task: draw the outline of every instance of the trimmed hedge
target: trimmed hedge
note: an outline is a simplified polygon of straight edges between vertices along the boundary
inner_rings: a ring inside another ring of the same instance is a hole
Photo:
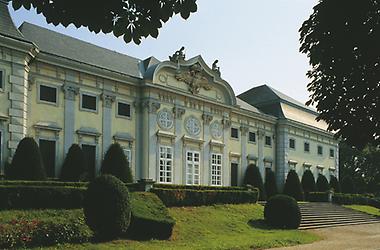
[[[174,189],[180,189],[199,190],[248,190],[248,186],[244,187],[230,186],[212,186],[194,185],[183,185],[165,184],[154,184],[153,187],[155,188]]]
[[[50,187],[87,187],[88,183],[89,182],[71,182],[51,181],[32,181],[14,180],[0,180],[0,186],[31,186]]]
[[[330,187],[327,179],[324,175],[320,174],[319,173],[318,178],[316,184],[318,192],[324,192],[328,191]]]
[[[292,197],[285,195],[275,195],[268,200],[265,206],[264,211],[264,217],[267,223],[271,226],[276,228],[289,229],[296,229],[299,227],[301,220],[301,216],[300,209],[298,205],[296,200]]]
[[[252,186],[259,189],[259,200],[263,201],[266,200],[266,194],[263,182],[259,168],[253,164],[249,164],[246,170],[244,178],[244,184],[247,184]]]
[[[305,193],[305,194],[309,192],[315,192],[317,191],[317,187],[315,181],[313,173],[308,168],[303,174],[301,182],[303,190]]]
[[[378,198],[374,198],[369,196],[358,194],[351,194],[335,193],[333,196],[333,202],[339,204],[349,205],[353,204],[358,205],[367,205],[375,207],[380,209],[380,199]]]
[[[114,143],[112,144],[111,144],[106,153],[104,157],[100,171],[103,174],[109,174],[114,176],[126,183],[131,183],[133,182],[133,178],[131,170],[129,166],[129,164],[122,148],[119,143]]]
[[[330,175],[330,187],[335,191],[333,192],[339,193],[341,192],[341,188],[339,180],[334,176],[332,175]]]
[[[304,200],[304,195],[303,191],[298,175],[295,170],[290,170],[288,173],[286,181],[284,187],[283,194],[286,195],[290,196],[297,200],[297,201],[301,201]]]
[[[258,199],[258,194],[259,192],[256,188],[252,191],[244,190],[204,190],[182,189],[172,189],[158,188],[154,187],[151,191],[157,195],[161,199],[165,205],[169,207],[176,206],[199,206],[203,205],[224,204],[256,203]]]
[[[278,192],[275,176],[275,172],[270,169],[270,170],[266,172],[265,183],[264,185],[265,187],[266,194],[268,199],[273,196],[279,193]]]
[[[129,238],[141,240],[151,239],[153,238],[162,240],[169,239],[172,234],[173,228],[175,224],[175,220],[170,216],[168,210],[163,203],[155,194],[148,192],[136,192],[131,194],[131,222],[129,227],[127,231],[127,235]]]
[[[311,202],[328,202],[328,192],[308,192],[310,193],[305,193],[305,200]]]
[[[77,144],[72,144],[66,156],[63,164],[61,169],[60,180],[65,181],[79,181],[83,179],[87,166],[86,159],[81,147]]]

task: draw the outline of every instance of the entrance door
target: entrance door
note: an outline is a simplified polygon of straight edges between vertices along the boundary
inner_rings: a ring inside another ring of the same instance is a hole
[[[39,142],[39,146],[43,162],[47,176],[47,177],[54,178],[55,176],[55,168],[56,148],[56,141],[40,139]]]
[[[0,130],[0,169],[1,171],[2,159],[2,154],[3,146],[2,148],[3,144],[2,138],[3,140],[2,136],[2,132]]]
[[[88,175],[89,180],[93,180],[95,176],[96,154],[96,147],[97,146],[93,145],[82,144],[82,150],[84,154],[87,165],[87,167],[86,171]]]
[[[186,185],[199,185],[200,183],[200,152],[198,151],[187,151],[186,156]]]
[[[231,163],[231,186],[238,186],[238,164],[236,163]]]

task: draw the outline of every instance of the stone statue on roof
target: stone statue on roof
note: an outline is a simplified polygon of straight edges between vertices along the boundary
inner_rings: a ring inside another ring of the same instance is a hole
[[[177,61],[183,60],[181,61],[185,60],[185,52],[184,54],[185,47],[183,46],[178,50],[171,56],[169,56],[170,61],[175,62],[179,62]]]
[[[218,74],[220,77],[221,71],[220,73],[220,68],[221,67],[217,66],[218,60],[215,60],[212,65],[212,70]]]

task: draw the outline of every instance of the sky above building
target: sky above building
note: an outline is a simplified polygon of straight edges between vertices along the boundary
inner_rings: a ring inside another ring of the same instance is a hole
[[[189,20],[184,20],[178,16],[171,19],[163,26],[157,39],[152,38],[144,39],[140,45],[126,44],[122,38],[117,38],[110,34],[97,34],[89,32],[86,28],[76,28],[72,24],[68,27],[48,25],[43,15],[37,15],[34,10],[29,11],[22,9],[15,11],[10,7],[11,15],[17,27],[24,22],[32,23],[97,45],[142,59],[153,56],[161,60],[165,60],[183,45],[185,49],[187,59],[200,54],[210,66],[215,59],[219,60],[222,76],[232,87],[237,95],[255,86],[267,84],[292,97],[304,103],[308,100],[307,84],[309,81],[305,74],[309,68],[307,56],[299,52],[299,35],[298,30],[311,13],[317,0],[221,0],[198,0],[198,11],[190,16]]]

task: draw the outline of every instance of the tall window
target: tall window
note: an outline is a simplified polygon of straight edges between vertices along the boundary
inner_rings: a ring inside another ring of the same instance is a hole
[[[249,132],[249,142],[254,142],[252,143],[256,142],[256,134],[253,132]]]
[[[173,148],[168,146],[160,146],[159,149],[160,150],[159,155],[159,182],[162,183],[172,183],[172,177],[173,157]]]
[[[189,185],[199,185],[200,183],[200,153],[197,151],[187,151],[186,156],[186,184]]]
[[[294,149],[295,149],[295,139],[291,139],[293,138],[289,139],[289,148]]]
[[[239,137],[238,129],[236,128],[231,128],[231,138],[234,138],[238,139]]]
[[[0,89],[3,89],[4,87],[4,80],[5,76],[4,78],[4,73],[1,69],[0,72]]]
[[[211,185],[220,186],[222,185],[222,154],[217,154],[213,153],[211,159],[212,157],[211,164]]]
[[[130,104],[122,102],[117,102],[117,112],[118,116],[130,118],[131,116],[131,109]]]
[[[334,156],[334,149],[330,149],[330,153],[329,154],[332,159]]]
[[[318,156],[319,155],[323,155],[323,147],[322,146],[318,146],[317,149]]]
[[[93,95],[83,94],[81,96],[81,108],[87,110],[93,111],[97,111],[97,97]]]
[[[123,151],[126,158],[129,164],[129,167],[131,167],[131,149],[127,148],[124,148]]]
[[[271,137],[269,136],[265,136],[265,145],[267,146],[271,146],[272,144]]]
[[[39,85],[39,100],[44,102],[53,103],[57,103],[57,89],[58,88],[49,86],[43,85]]]
[[[310,152],[310,144],[307,142],[305,142],[304,145],[304,151],[306,152]]]

